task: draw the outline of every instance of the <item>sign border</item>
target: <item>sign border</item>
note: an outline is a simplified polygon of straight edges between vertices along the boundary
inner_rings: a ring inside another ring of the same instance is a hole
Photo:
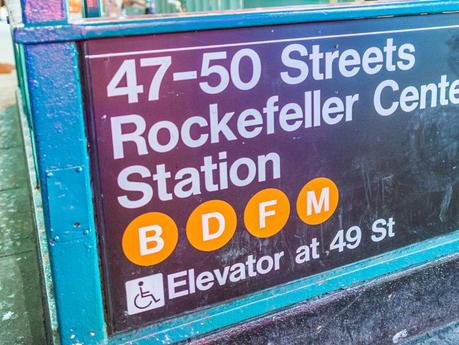
[[[122,22],[97,20],[63,24],[50,23],[40,26],[15,24],[15,41],[24,44],[24,55],[27,68],[28,94],[31,107],[33,142],[38,158],[38,170],[44,204],[43,209],[46,232],[38,232],[39,241],[45,239],[49,245],[51,264],[44,257],[44,264],[51,267],[52,277],[45,275],[45,281],[54,283],[54,290],[61,343],[65,345],[78,343],[101,344],[134,344],[171,343],[197,336],[282,308],[337,289],[346,287],[434,260],[459,252],[459,230],[445,235],[320,274],[272,288],[217,306],[205,309],[139,329],[108,337],[106,331],[98,248],[94,220],[94,203],[87,149],[88,140],[85,123],[79,54],[75,41],[94,38],[241,27],[282,24],[414,15],[459,11],[458,0],[438,1],[410,1],[381,3],[373,5],[296,8],[273,11],[256,11],[244,13],[193,16],[180,18],[141,19]],[[63,208],[72,204],[75,212],[62,220]],[[66,189],[80,192],[80,201],[76,204],[72,193],[67,193]],[[52,199],[60,199],[60,203],[48,203]],[[43,44],[50,42],[63,42],[67,43]]]

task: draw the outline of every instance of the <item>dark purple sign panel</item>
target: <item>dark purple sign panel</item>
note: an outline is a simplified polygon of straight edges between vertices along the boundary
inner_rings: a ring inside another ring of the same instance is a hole
[[[459,14],[445,15],[292,25],[93,40],[83,43],[89,104],[95,183],[108,305],[113,331],[121,331],[184,313],[337,267],[459,229],[458,163],[459,159],[459,81],[457,60],[459,55]]]

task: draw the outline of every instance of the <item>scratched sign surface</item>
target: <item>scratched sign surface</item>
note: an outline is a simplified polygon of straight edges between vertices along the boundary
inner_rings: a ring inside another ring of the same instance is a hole
[[[91,149],[108,310],[113,332],[134,328],[225,301],[376,255],[458,229],[459,93],[459,14],[277,26],[93,40],[82,44],[88,99],[88,124],[91,135]]]

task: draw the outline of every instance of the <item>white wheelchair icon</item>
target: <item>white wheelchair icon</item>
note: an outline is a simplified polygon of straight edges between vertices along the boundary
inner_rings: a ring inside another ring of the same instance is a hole
[[[150,307],[153,303],[159,303],[160,299],[156,298],[152,292],[148,291],[144,291],[143,287],[144,283],[145,282],[142,281],[138,282],[139,289],[139,293],[135,296],[134,301],[134,305],[139,309],[146,309]]]
[[[161,307],[165,305],[165,301],[163,281],[163,277],[161,273],[156,274],[132,280],[126,282],[126,298],[128,315],[131,315],[144,312]]]

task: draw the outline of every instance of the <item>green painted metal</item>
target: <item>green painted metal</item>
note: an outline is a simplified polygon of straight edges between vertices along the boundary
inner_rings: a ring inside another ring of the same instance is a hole
[[[282,4],[275,0],[244,0],[244,7],[247,8],[268,7],[281,6],[281,5],[288,6],[300,5],[304,5],[304,1],[300,0],[284,1],[284,4]],[[310,4],[328,4],[332,1],[324,0],[312,0],[307,2]]]
[[[159,33],[232,28],[301,23],[360,19],[423,14],[453,13],[459,11],[459,2],[455,0],[427,0],[425,1],[410,1],[382,3],[376,2],[366,6],[359,3],[333,6],[325,9],[320,6],[295,7],[286,9],[278,8],[259,10],[248,10],[229,12],[217,12],[209,14],[198,13],[172,17],[168,16],[149,16],[133,18],[128,17],[115,19],[102,18],[89,20],[85,19],[61,25],[25,26],[13,23],[14,36],[16,43],[27,44],[74,41],[108,37],[155,34]]]
[[[224,11],[225,10],[240,10],[245,8],[266,7],[277,7],[297,5],[316,4],[326,4],[331,2],[328,0],[283,0],[278,1],[272,0],[261,0],[257,1],[251,0],[191,0],[177,1],[173,4],[167,0],[155,0],[156,9],[156,13],[161,14],[165,13],[188,12]]]
[[[340,0],[336,1],[330,0],[186,0],[178,2],[174,5],[166,0],[156,0],[156,13],[169,13],[180,12],[181,9],[187,12],[223,11],[228,10],[237,10],[253,8],[281,7],[314,4],[326,4],[344,2],[355,2],[358,0]]]
[[[21,0],[22,16],[22,20],[24,24],[33,25],[53,24],[51,25],[61,24],[67,22],[67,13],[66,2],[61,0],[34,0],[36,1]]]
[[[101,17],[103,14],[103,1],[101,0],[83,0],[82,6],[83,8],[83,16],[87,18],[97,17]]]
[[[78,54],[75,43],[32,45],[25,47],[25,54],[32,115],[33,131],[38,167],[38,173],[43,203],[43,211],[54,289],[61,344],[74,344],[78,342],[92,344],[106,338],[98,256],[92,201],[92,192],[90,188],[89,163],[86,143],[81,86],[78,71]],[[56,66],[50,70],[49,64]]]
[[[202,0],[185,0],[185,6],[186,10],[190,12],[209,11],[234,10],[238,10],[244,8],[245,2],[244,0],[212,0],[208,1]],[[279,1],[277,6],[282,6],[285,1]],[[310,1],[305,2],[310,3]]]

